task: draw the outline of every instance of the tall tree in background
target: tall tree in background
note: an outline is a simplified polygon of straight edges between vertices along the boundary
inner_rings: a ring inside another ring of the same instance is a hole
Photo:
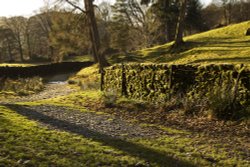
[[[99,68],[100,72],[103,72],[103,68],[108,64],[104,56],[101,52],[100,43],[100,39],[97,24],[95,15],[95,11],[93,3],[93,0],[84,0],[85,10],[84,10],[80,7],[74,2],[70,0],[65,0],[65,2],[66,2],[75,8],[81,11],[86,14],[88,23],[89,32],[92,45],[93,56],[95,61],[99,63]]]
[[[205,21],[202,15],[202,6],[199,0],[189,0],[188,4],[187,5],[187,10],[185,18],[185,31],[186,31],[188,35],[190,35],[194,33],[200,32],[208,29],[205,23]]]
[[[178,47],[183,44],[184,41],[183,40],[184,23],[185,16],[188,2],[188,0],[182,0],[181,2],[181,6],[178,19],[176,30],[175,38],[174,43],[174,47]]]
[[[157,42],[156,43],[162,44],[168,42],[173,41],[176,27],[176,23],[178,18],[178,6],[179,2],[174,0],[159,0],[155,1],[151,0],[142,0],[141,2],[142,4],[146,4],[150,6],[148,12],[147,12],[150,16],[153,21],[153,23],[150,29],[150,30],[154,37]]]
[[[136,0],[117,0],[115,4],[112,7],[112,14],[113,12],[112,19],[111,31],[110,33],[112,38],[111,38],[113,46],[123,52],[127,52],[141,47],[145,47],[149,46],[152,42],[149,32],[148,19],[146,15],[146,10],[145,6],[143,6]]]
[[[21,16],[16,16],[18,17],[12,17],[7,19],[6,17],[5,21],[5,25],[10,29],[13,31],[14,39],[16,43],[18,51],[19,51],[21,62],[25,61],[23,47],[24,47],[25,39],[25,34],[27,26],[27,19]]]
[[[89,39],[88,35],[89,35],[87,30],[82,28],[83,27],[87,25],[82,21],[84,19],[81,17],[86,17],[85,15],[81,14],[76,14],[71,12],[63,11],[58,11],[57,13],[52,16],[52,29],[49,36],[50,40],[50,45],[54,48],[55,48],[56,53],[54,57],[55,61],[62,61],[65,57],[69,57],[75,55],[84,55],[82,54],[88,52],[89,44],[88,39]]]
[[[12,53],[14,49],[14,35],[12,30],[7,28],[1,27],[0,28],[0,45],[1,59],[4,60],[5,60],[5,56],[8,55],[8,59],[10,62],[14,61],[13,53]]]
[[[134,23],[132,19],[132,15],[130,15],[129,9],[128,0],[117,0],[115,4],[112,7],[112,14],[113,12],[112,21],[110,27],[111,43],[111,47],[118,50],[126,55],[128,50],[130,49],[129,47],[131,46],[132,42],[130,35],[130,30],[134,25]]]

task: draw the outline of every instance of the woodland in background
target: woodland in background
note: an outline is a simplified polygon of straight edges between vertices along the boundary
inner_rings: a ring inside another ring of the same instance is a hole
[[[19,16],[8,18],[0,18],[0,63],[5,62],[25,61],[40,62],[46,61],[59,62],[71,56],[80,56],[92,54],[92,43],[89,35],[87,18],[85,14],[77,8],[71,8],[63,9],[59,5],[52,8],[47,8],[35,15],[29,18]],[[159,0],[155,1],[145,0],[117,0],[114,5],[104,2],[95,7],[95,15],[101,42],[100,49],[103,54],[107,56],[113,54],[128,54],[132,51],[151,46],[168,42],[173,41],[175,37],[179,13],[181,9],[180,1],[172,0]],[[250,19],[250,0],[214,0],[209,6],[203,7],[198,0],[188,0],[184,23],[184,36],[248,20]]]

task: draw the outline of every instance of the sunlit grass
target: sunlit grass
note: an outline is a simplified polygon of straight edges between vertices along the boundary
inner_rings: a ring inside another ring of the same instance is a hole
[[[0,67],[25,67],[34,66],[37,64],[27,64],[25,63],[26,64],[19,63],[21,64],[17,63],[0,63]]]
[[[1,124],[0,129],[0,166],[16,166],[20,165],[31,166],[118,166],[126,166],[143,161],[136,157],[133,157],[108,145],[104,146],[101,142],[97,142],[79,135],[47,129],[39,126],[36,122],[28,120],[24,117],[7,108],[7,107],[0,106],[0,120]]]
[[[83,89],[94,88],[99,88],[100,84],[100,74],[98,68],[98,64],[95,64],[89,67],[84,68],[81,70],[75,75],[69,79],[69,83],[71,83],[75,84],[79,86]]]
[[[90,55],[82,55],[80,56],[72,56],[66,57],[64,61],[69,62],[67,61],[72,62],[82,62],[93,61],[93,57]]]
[[[249,21],[225,27],[190,36],[183,38],[186,44],[182,46],[179,50],[173,53],[170,49],[171,43],[155,46],[151,48],[142,49],[131,54],[129,58],[121,56],[119,61],[126,60],[124,61],[130,60],[133,62],[148,62],[182,64],[196,63],[200,64],[223,63],[250,63],[250,36],[246,36],[245,34],[248,28],[250,28],[250,21]]]
[[[141,123],[140,127],[158,128],[170,135],[168,135],[157,138],[141,138],[129,139],[125,142],[109,140],[111,139],[103,141],[105,146],[111,143],[112,149],[118,149],[111,152],[120,151],[123,153],[119,153],[120,159],[125,155],[125,159],[132,163],[137,159],[143,157],[139,162],[149,162],[153,166],[161,166],[164,164],[169,164],[166,166],[171,166],[175,164],[175,159],[181,160],[182,166],[189,166],[193,164],[200,166],[210,166],[214,163],[219,166],[247,166],[249,162],[240,158],[240,154],[245,154],[241,151],[231,147],[226,143],[220,143],[216,142],[211,138],[205,136],[201,133],[195,135],[193,132],[182,129],[176,129],[172,127],[168,127],[152,124]],[[81,91],[68,95],[46,100],[42,100],[35,102],[17,103],[23,105],[49,105],[69,107],[70,108],[79,110],[83,112],[93,112],[97,114],[108,114],[99,110],[95,111],[95,107],[102,103],[103,94],[99,91],[93,90]],[[74,142],[74,138],[67,139],[57,132],[53,132],[52,138],[57,138],[60,144],[61,140],[67,140],[67,149],[71,147],[71,142]],[[81,143],[88,139],[82,137],[76,136],[77,138],[81,138],[80,142],[74,144],[74,146],[81,144],[84,150],[87,146]],[[100,146],[98,155],[101,159],[103,151],[101,152],[103,144],[98,144],[100,141],[94,145]],[[131,100],[131,112],[137,110],[136,105],[133,106],[133,100]],[[130,99],[116,101],[118,104],[123,103],[129,103]],[[113,160],[108,157],[107,162],[111,161],[110,166],[118,164]],[[64,154],[59,151],[57,149],[55,154]],[[23,120],[19,120],[15,122],[26,122]],[[235,153],[233,157],[231,156],[232,152]],[[15,118],[12,114],[10,118]],[[49,136],[47,141],[51,141]],[[117,159],[116,155],[112,158]],[[77,161],[80,159],[75,159],[73,161]],[[71,134],[65,133],[66,136]],[[87,152],[86,154],[93,154]],[[95,160],[99,162],[99,159]]]

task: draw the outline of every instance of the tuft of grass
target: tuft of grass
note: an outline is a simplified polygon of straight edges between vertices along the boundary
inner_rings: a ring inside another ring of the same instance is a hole
[[[68,81],[68,83],[73,84],[80,86],[80,88],[84,90],[89,89],[98,89],[100,86],[100,75],[98,69],[98,65],[96,64],[89,67],[85,68],[84,68],[78,72],[75,76],[71,77]]]
[[[31,78],[24,78],[12,79],[6,78],[8,79],[2,79],[0,85],[0,91],[1,91],[0,95],[0,99],[3,98],[2,95],[5,96],[11,95],[12,96],[26,96],[40,91],[44,88],[44,84],[43,83],[42,78],[38,77],[33,77]]]

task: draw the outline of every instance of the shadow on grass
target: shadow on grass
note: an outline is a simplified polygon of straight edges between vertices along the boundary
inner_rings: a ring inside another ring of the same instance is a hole
[[[143,159],[151,163],[155,163],[159,166],[174,166],[189,167],[193,167],[196,166],[186,161],[183,161],[179,159],[174,158],[162,152],[159,152],[155,150],[145,147],[142,145],[137,144],[124,140],[116,138],[88,129],[88,128],[71,123],[64,120],[60,120],[43,114],[31,109],[29,109],[23,106],[17,105],[5,105],[5,106],[21,115],[25,116],[29,119],[41,122],[42,123],[49,125],[57,129],[70,132],[92,139],[93,141],[100,142],[104,144],[120,150],[123,151],[132,156],[135,156]]]
[[[170,62],[175,61],[182,58],[185,58],[185,55],[181,55],[181,53],[191,50],[195,48],[204,47],[208,47],[210,51],[223,52],[229,51],[226,49],[217,50],[219,49],[212,50],[214,49],[212,48],[225,47],[231,48],[230,51],[238,51],[242,49],[246,49],[250,46],[246,44],[250,41],[229,41],[234,39],[235,38],[225,37],[218,37],[214,38],[208,37],[207,38],[203,38],[203,41],[196,41],[188,40],[184,42],[181,46],[173,50],[170,49],[171,47],[162,46],[157,48],[148,48],[138,52],[139,51],[132,52],[127,55],[119,55],[111,56],[110,60],[112,64],[113,63],[139,62],[143,62],[147,61],[159,63],[164,62]],[[198,51],[194,51],[195,53]],[[234,49],[237,48],[239,49]]]

